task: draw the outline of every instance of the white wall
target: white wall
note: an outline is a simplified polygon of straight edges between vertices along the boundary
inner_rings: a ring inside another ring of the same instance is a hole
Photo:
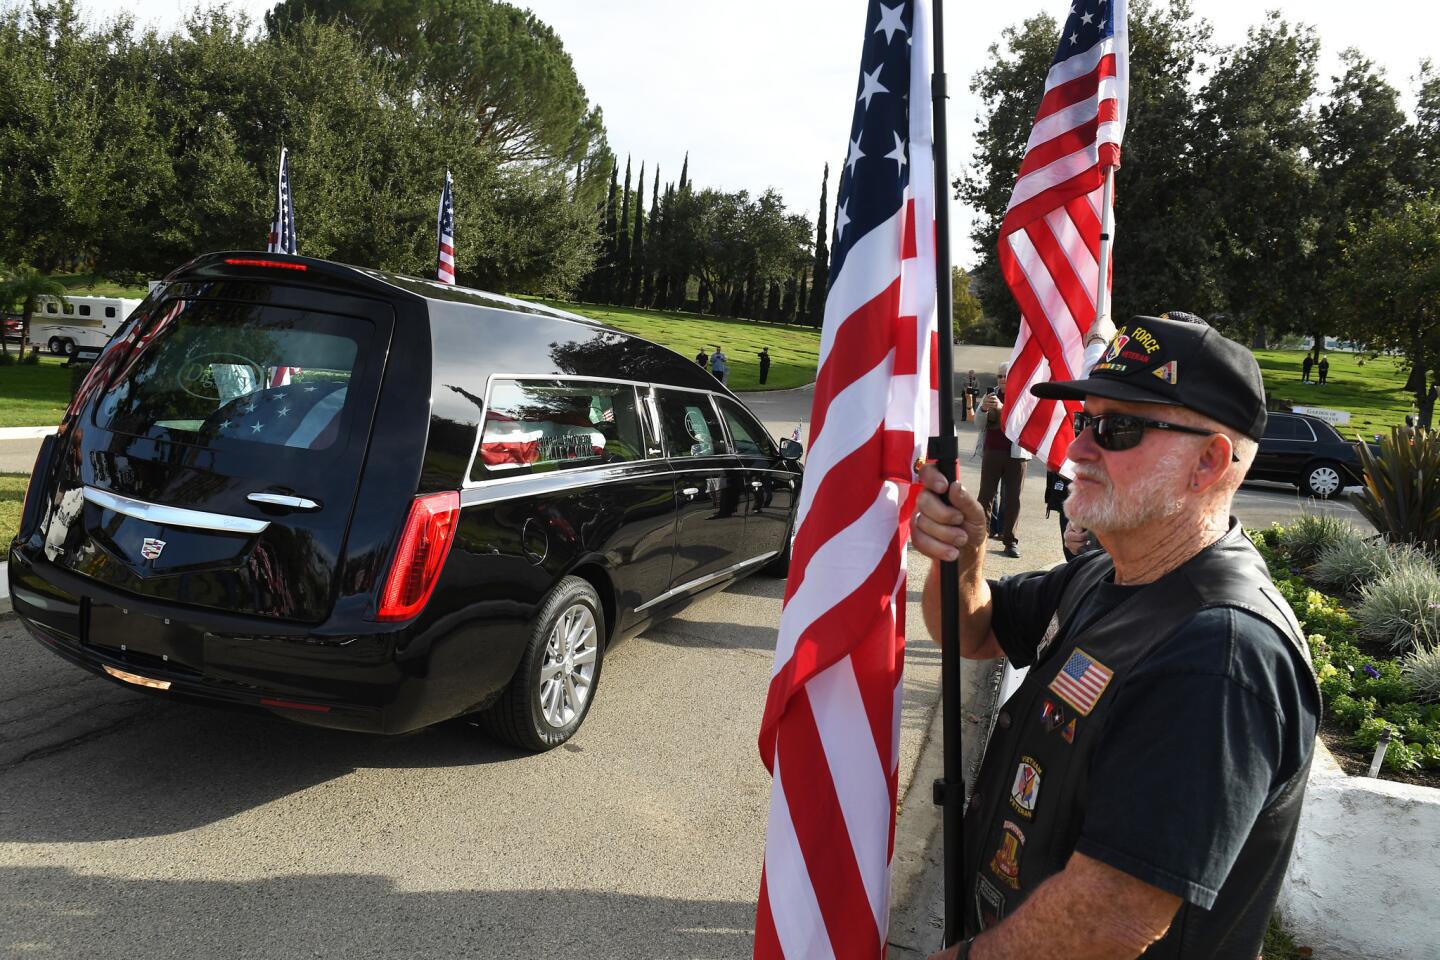
[[[1431,960],[1440,956],[1440,789],[1345,775],[1324,745],[1318,742],[1295,852],[1278,905],[1284,926],[1301,946],[1310,946],[1321,960]]]

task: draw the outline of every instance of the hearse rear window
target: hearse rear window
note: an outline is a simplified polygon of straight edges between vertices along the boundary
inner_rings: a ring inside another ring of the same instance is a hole
[[[638,460],[643,457],[644,441],[635,390],[632,385],[582,381],[498,379],[492,382],[472,480],[482,467],[486,477]]]
[[[118,432],[204,446],[279,446],[312,450],[328,448],[337,440],[361,343],[369,340],[370,325],[366,320],[287,308],[215,301],[176,301],[161,308],[135,334],[138,338],[135,351],[122,367],[96,411],[96,425]]]

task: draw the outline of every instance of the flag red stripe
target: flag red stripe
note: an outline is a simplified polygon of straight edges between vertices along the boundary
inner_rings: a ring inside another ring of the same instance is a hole
[[[1044,95],[1035,117],[1036,122],[1065,108],[1094,96],[1100,83],[1104,78],[1116,76],[1116,59],[1114,53],[1104,55],[1092,71],[1049,88]]]
[[[872,960],[880,955],[881,945],[838,797],[833,784],[807,690],[802,688],[795,695],[777,730],[781,769],[789,788],[785,792],[795,831],[836,958]],[[835,936],[839,930],[844,932],[844,938]]]
[[[898,276],[885,290],[855,311],[838,330],[825,362],[817,374],[813,404],[812,446],[824,428],[830,405],[835,396],[877,365],[893,347],[893,321],[899,310],[900,280]]]

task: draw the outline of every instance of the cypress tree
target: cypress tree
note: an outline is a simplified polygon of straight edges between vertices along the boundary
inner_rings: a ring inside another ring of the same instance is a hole
[[[650,249],[645,266],[641,296],[641,304],[646,307],[655,306],[655,295],[657,267],[663,247],[656,245],[662,236],[663,227],[659,188],[660,169],[658,163],[653,178],[649,228]]]
[[[770,322],[778,321],[782,308],[782,301],[781,288],[778,281],[773,280],[769,282],[765,315],[765,319]]]
[[[791,322],[799,322],[808,316],[808,301],[809,291],[805,268],[801,266],[797,278],[797,309],[795,315],[791,318]]]
[[[662,227],[665,238],[661,271],[658,282],[660,286],[657,297],[657,304],[663,308],[675,309],[684,303],[676,303],[675,286],[676,259],[671,248],[671,239],[675,234],[675,185],[671,183],[666,186],[663,202]]]
[[[688,182],[688,151],[684,154],[684,159],[677,189],[683,191],[687,188]]]
[[[598,302],[610,302],[613,286],[614,262],[618,213],[617,204],[618,180],[618,160],[612,164],[612,177],[605,209],[602,239],[602,253],[596,273],[597,281],[593,289],[593,301]]]
[[[627,155],[627,162],[623,193],[621,197],[621,209],[616,246],[616,264],[615,281],[610,302],[619,304],[624,302],[630,269],[631,243],[629,224],[631,169],[630,159]]]
[[[629,306],[635,306],[639,299],[641,279],[646,268],[645,261],[645,242],[644,238],[645,200],[644,196],[645,178],[645,167],[642,161],[636,193],[636,207],[632,246],[631,271],[626,302]]]
[[[828,269],[829,251],[827,239],[828,162],[824,169],[817,227],[814,262],[812,273],[813,279],[810,293],[809,314],[812,324],[818,327],[822,324],[828,281]]]

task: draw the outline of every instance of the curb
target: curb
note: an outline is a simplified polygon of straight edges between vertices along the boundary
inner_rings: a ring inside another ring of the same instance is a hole
[[[40,439],[56,433],[59,428],[58,426],[18,427],[0,428],[0,441],[13,440]]]
[[[896,826],[891,879],[891,915],[888,936],[888,956],[893,960],[922,960],[941,947],[943,936],[943,917],[935,917],[935,903],[943,903],[943,855],[941,810],[931,802],[930,785],[944,773],[943,726],[943,704],[937,700],[907,792],[901,800]]]

